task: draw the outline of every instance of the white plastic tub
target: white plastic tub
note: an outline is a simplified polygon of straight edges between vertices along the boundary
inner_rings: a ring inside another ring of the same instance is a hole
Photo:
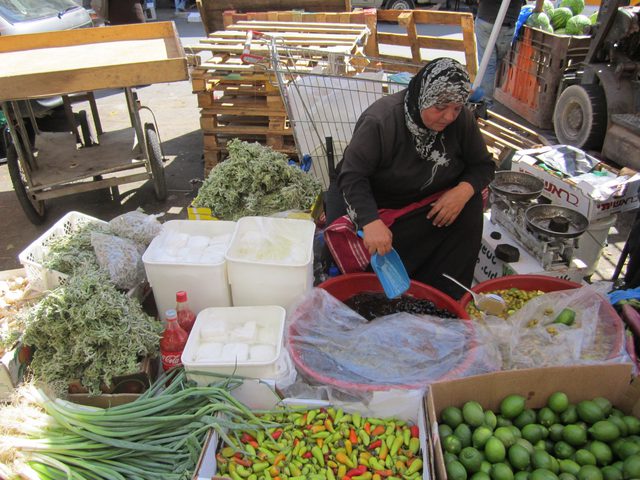
[[[226,255],[228,273],[234,306],[279,305],[286,308],[300,295],[313,287],[313,242],[315,225],[311,220],[265,217],[244,217],[238,220],[237,227]]]
[[[281,353],[286,312],[283,307],[274,305],[248,307],[228,307],[208,308],[201,311],[197,317],[182,355],[182,361],[188,378],[203,386],[213,382],[216,378],[197,373],[204,372],[264,379],[275,379],[278,372],[277,361]]]
[[[236,226],[236,222],[224,221],[206,221],[172,220],[163,224],[162,232],[152,241],[142,257],[148,280],[151,285],[160,318],[164,321],[166,309],[175,308],[176,302],[176,292],[183,290],[187,292],[189,305],[196,314],[207,307],[226,307],[231,305],[231,298],[224,255]],[[221,247],[221,254],[207,257],[188,256],[197,249],[189,249],[189,242],[201,244],[208,240],[214,249]],[[181,258],[171,254],[173,250],[186,254]],[[225,245],[219,244],[226,238]]]

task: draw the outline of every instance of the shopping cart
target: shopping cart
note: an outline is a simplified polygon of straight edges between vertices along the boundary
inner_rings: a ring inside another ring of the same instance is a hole
[[[419,70],[421,65],[365,56],[359,47],[350,50],[325,48],[317,49],[286,45],[276,36],[249,30],[242,58],[243,62],[261,66],[272,74],[272,82],[277,83],[293,133],[299,160],[303,164],[311,160],[311,171],[327,189],[336,161],[340,159],[351,138],[356,123],[362,112],[375,101],[383,96],[397,92],[405,88],[413,74]],[[263,51],[266,44],[269,54],[265,56],[252,54],[250,49],[259,42]]]

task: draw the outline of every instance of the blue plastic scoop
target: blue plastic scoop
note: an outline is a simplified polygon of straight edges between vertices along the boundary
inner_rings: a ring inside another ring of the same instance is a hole
[[[379,280],[387,297],[391,299],[399,296],[408,290],[410,283],[409,277],[402,261],[396,250],[392,248],[390,252],[384,255],[374,254],[371,257],[371,265]],[[363,239],[363,232],[359,229],[358,234]]]

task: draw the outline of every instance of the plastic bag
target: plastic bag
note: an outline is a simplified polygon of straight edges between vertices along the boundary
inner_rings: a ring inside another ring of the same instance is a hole
[[[155,215],[149,215],[137,210],[125,213],[113,219],[109,222],[110,231],[115,235],[132,240],[147,247],[155,237],[160,233],[162,226]]]
[[[477,322],[479,337],[483,343],[492,344],[502,353],[502,370],[597,363],[619,363],[632,361],[626,351],[624,327],[620,318],[604,296],[596,289],[586,286],[581,288],[548,293],[529,300],[525,305],[506,320],[496,317],[488,316]],[[575,322],[570,326],[553,322],[564,308],[569,308],[576,312]]]
[[[301,373],[311,380],[329,385],[342,391],[356,395],[360,392],[395,387],[408,389],[424,387],[432,381],[488,372],[499,368],[499,357],[495,351],[487,350],[476,342],[473,322],[456,319],[446,319],[433,316],[398,313],[381,317],[368,321],[321,288],[313,288],[290,309],[285,339],[287,348]]]
[[[102,269],[108,272],[112,283],[118,288],[125,290],[133,288],[145,280],[145,274],[144,265],[142,261],[142,255],[145,249],[143,245],[138,244],[129,239],[100,233],[92,231],[91,242],[99,264]]]

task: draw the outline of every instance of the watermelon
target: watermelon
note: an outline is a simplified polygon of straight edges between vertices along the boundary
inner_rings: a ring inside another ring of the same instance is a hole
[[[573,15],[572,10],[566,7],[560,7],[555,9],[552,16],[550,18],[551,24],[555,30],[565,27],[567,22]]]
[[[533,12],[526,21],[526,25],[543,30],[547,31],[550,26],[551,26],[549,18],[544,12]]]
[[[559,7],[566,7],[572,10],[574,16],[582,13],[584,9],[585,5],[585,0],[562,0]]]
[[[566,33],[570,35],[585,35],[589,33],[591,27],[591,23],[588,17],[584,15],[577,15],[572,17],[567,21],[566,27]]]
[[[598,13],[600,12],[594,12],[589,18],[592,25],[594,25],[597,23],[598,17]]]
[[[545,12],[550,19],[554,11],[554,7],[553,3],[549,0],[544,0],[542,9],[544,14]]]

